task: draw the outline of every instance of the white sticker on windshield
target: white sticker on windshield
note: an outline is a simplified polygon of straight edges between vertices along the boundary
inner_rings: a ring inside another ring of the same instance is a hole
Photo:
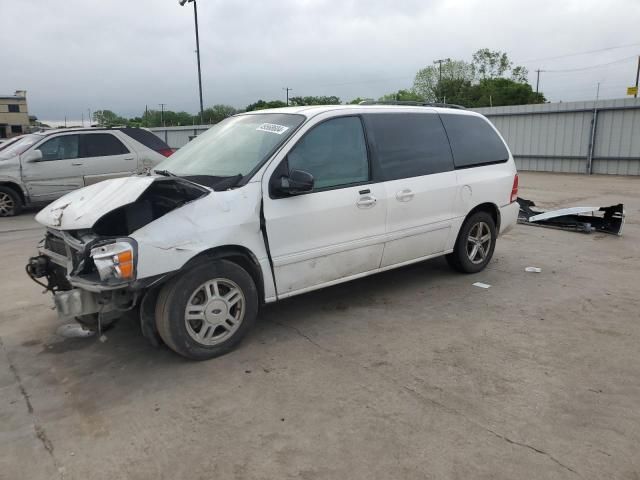
[[[268,123],[263,123],[255,130],[259,131],[263,131],[273,133],[280,135],[282,134],[290,128],[288,127],[276,124]]]

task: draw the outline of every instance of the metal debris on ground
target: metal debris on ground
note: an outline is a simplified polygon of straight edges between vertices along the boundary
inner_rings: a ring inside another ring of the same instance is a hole
[[[486,289],[491,287],[491,285],[484,283],[480,282],[476,282],[471,285],[478,287]]]
[[[83,325],[76,323],[68,323],[60,326],[57,330],[57,334],[63,337],[68,338],[83,338],[93,336],[96,332],[92,330],[86,329]]]
[[[625,217],[623,203],[607,207],[573,207],[549,211],[545,211],[535,206],[533,201],[518,197],[517,200],[520,207],[518,218],[518,223],[536,226],[588,233],[595,231],[617,235],[621,235]]]
[[[542,268],[530,266],[525,268],[525,271],[531,273],[540,273],[542,272]]]

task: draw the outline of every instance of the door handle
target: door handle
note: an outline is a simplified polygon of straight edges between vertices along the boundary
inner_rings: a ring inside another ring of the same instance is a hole
[[[356,204],[359,208],[370,208],[374,206],[376,204],[377,200],[374,196],[370,195],[363,195],[365,196],[361,196]]]
[[[414,196],[415,195],[413,191],[409,189],[404,189],[402,190],[397,192],[396,194],[396,198],[398,201],[405,202],[410,201]]]
[[[129,161],[134,160],[134,158],[132,157],[127,157],[125,158],[124,159],[124,160]]]
[[[80,163],[73,163],[72,161],[72,166],[81,166],[84,164]]]

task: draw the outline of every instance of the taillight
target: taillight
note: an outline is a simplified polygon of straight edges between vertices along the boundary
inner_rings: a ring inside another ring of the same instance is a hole
[[[165,149],[161,149],[156,151],[161,154],[166,157],[167,157],[171,156],[174,151],[173,149],[169,148]]]
[[[518,174],[516,174],[514,178],[511,194],[510,198],[510,202],[512,203],[516,201],[518,196],[518,189],[519,181]]]

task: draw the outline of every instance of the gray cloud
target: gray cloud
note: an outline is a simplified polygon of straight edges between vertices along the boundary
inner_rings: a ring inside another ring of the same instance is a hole
[[[410,88],[415,71],[441,57],[470,59],[472,52],[482,47],[505,50],[516,63],[612,46],[640,43],[637,31],[640,6],[639,2],[582,0],[525,2],[509,0],[396,0],[346,0],[199,0],[199,8],[204,95],[205,104],[225,103],[240,107],[258,99],[284,98],[283,86],[293,87],[293,95],[337,95],[346,101],[357,96],[376,97],[399,88]],[[176,0],[24,0],[18,1],[0,0],[0,16],[3,20],[0,55],[0,93],[10,93],[17,89],[27,89],[31,112],[44,119],[77,118],[88,109],[109,108],[125,115],[135,115],[162,102],[170,109],[196,112],[198,105],[192,7],[180,7]],[[601,97],[624,97],[625,87],[633,82],[636,66],[632,59],[606,67],[578,72],[542,73],[541,88],[550,100],[593,99],[597,82],[601,82]],[[536,68],[556,70],[611,62],[640,52],[640,46],[560,59],[525,62],[533,82]]]

